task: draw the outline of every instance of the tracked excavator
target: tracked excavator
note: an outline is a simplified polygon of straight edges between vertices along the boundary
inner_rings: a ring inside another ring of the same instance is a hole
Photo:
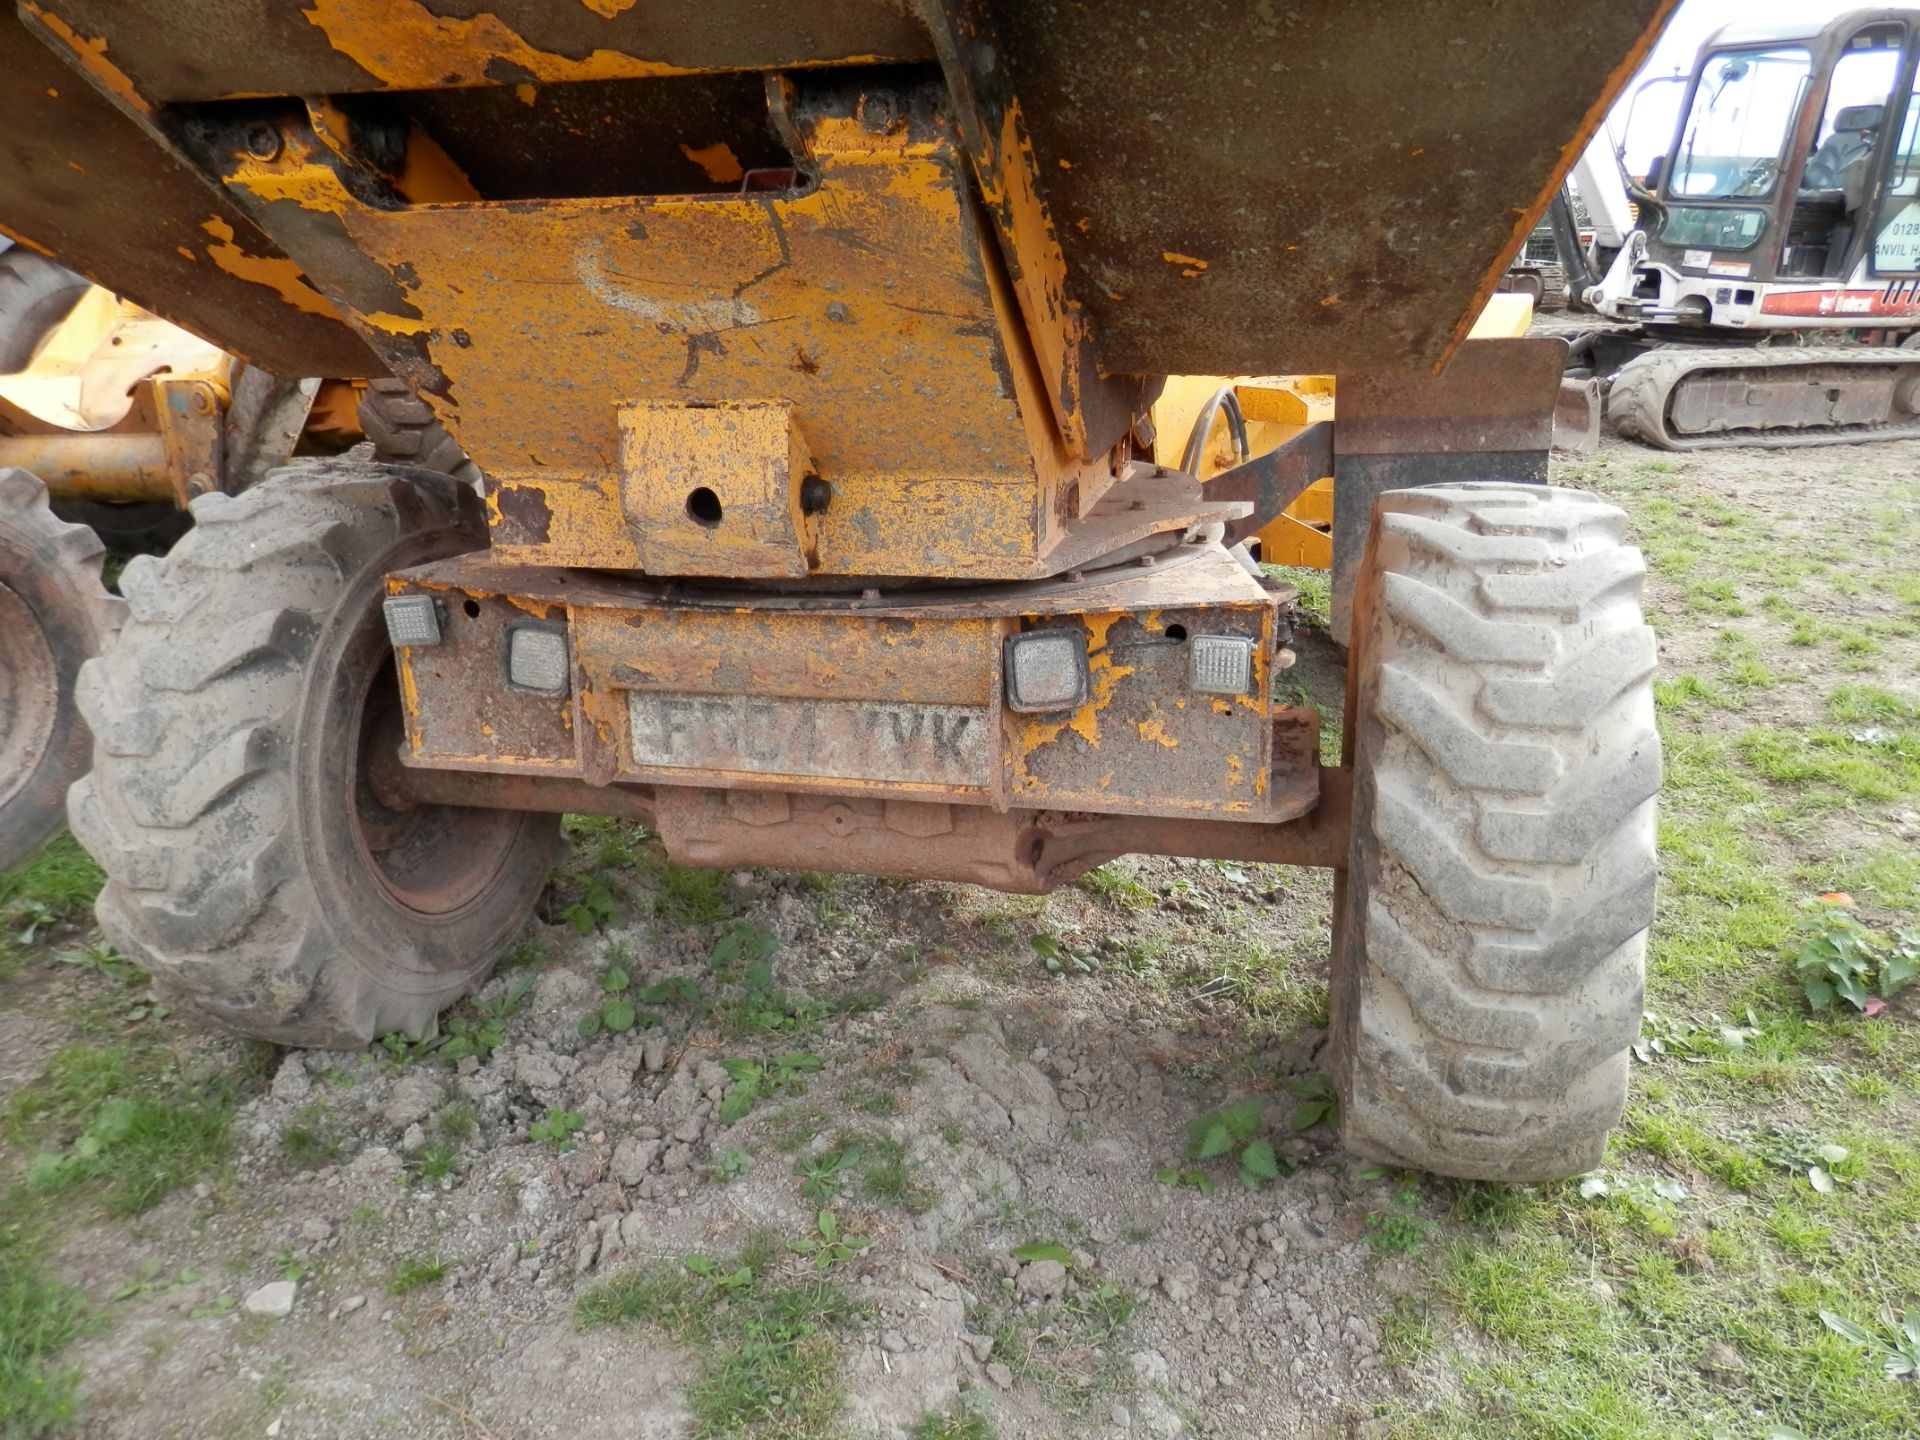
[[[0,34],[0,226],[53,258],[276,376],[382,377],[405,387],[483,473],[484,498],[445,473],[353,454],[288,464],[236,494],[207,491],[178,545],[125,568],[126,623],[77,680],[93,767],[69,792],[71,829],[107,871],[99,923],[187,1017],[279,1043],[349,1047],[424,1024],[483,980],[534,909],[566,811],[644,821],[680,864],[834,869],[1044,892],[1129,851],[1329,867],[1337,873],[1330,1046],[1345,1142],[1358,1153],[1455,1175],[1536,1180],[1593,1166],[1622,1107],[1641,1001],[1660,763],[1638,555],[1614,506],[1544,483],[1563,345],[1466,336],[1566,170],[1659,31],[1666,2],[1264,6],[1171,0],[1150,17],[1116,0],[716,0],[695,6],[600,0],[21,0]],[[1330,551],[1349,697],[1341,763],[1321,763],[1318,717],[1277,694],[1292,611],[1236,549],[1324,476],[1334,479]],[[1168,375],[1333,376],[1336,418],[1269,386],[1285,440],[1206,479],[1157,460],[1152,408]]]
[[[1590,150],[1576,174],[1582,195],[1613,219],[1613,231],[1582,247],[1554,205],[1557,249],[1570,270],[1575,305],[1631,327],[1596,330],[1574,340],[1574,369],[1612,378],[1605,406],[1609,424],[1630,438],[1673,450],[1854,442],[1920,436],[1920,353],[1909,347],[1920,325],[1920,10],[1877,9],[1848,12],[1825,23],[1727,26],[1709,39],[1695,61],[1671,146],[1642,183]],[[1616,239],[1630,200],[1637,206],[1637,225]]]

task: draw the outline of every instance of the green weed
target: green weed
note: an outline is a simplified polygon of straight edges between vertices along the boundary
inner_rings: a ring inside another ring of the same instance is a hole
[[[395,1266],[389,1278],[388,1293],[396,1296],[405,1295],[438,1283],[445,1277],[451,1267],[448,1262],[436,1256],[407,1259]]]
[[[835,1336],[860,1316],[860,1308],[824,1276],[784,1282],[773,1274],[781,1248],[777,1238],[762,1234],[751,1238],[734,1263],[722,1264],[691,1257],[684,1265],[656,1264],[606,1280],[582,1296],[577,1309],[588,1325],[650,1325],[695,1353],[697,1373],[687,1392],[695,1440],[737,1436],[752,1440],[823,1440],[843,1434],[844,1391]]]
[[[78,1372],[60,1366],[59,1357],[65,1347],[91,1330],[96,1322],[79,1292],[47,1274],[40,1243],[12,1205],[0,1204],[0,1435],[10,1440],[27,1440],[63,1429],[75,1417]]]

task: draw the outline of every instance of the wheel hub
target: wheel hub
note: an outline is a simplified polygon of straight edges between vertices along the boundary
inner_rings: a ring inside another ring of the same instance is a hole
[[[342,662],[312,738],[321,748],[318,758],[336,788],[322,827],[334,832],[328,839],[344,843],[387,900],[419,921],[450,921],[462,915],[494,886],[519,841],[524,818],[516,813],[431,804],[392,806],[370,783],[373,756],[404,743],[399,690],[377,603],[366,606],[341,654]]]
[[[36,613],[15,591],[0,583],[0,675],[6,676],[6,684],[0,687],[0,805],[13,798],[31,779],[53,738],[59,711],[58,669]]]

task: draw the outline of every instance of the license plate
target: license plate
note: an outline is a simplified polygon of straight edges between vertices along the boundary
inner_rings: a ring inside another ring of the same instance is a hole
[[[917,781],[957,786],[986,787],[991,754],[989,712],[985,707],[936,704],[723,696],[629,691],[631,759],[639,766],[873,781]]]

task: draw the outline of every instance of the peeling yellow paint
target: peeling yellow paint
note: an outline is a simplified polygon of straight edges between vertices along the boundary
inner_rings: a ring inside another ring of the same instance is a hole
[[[94,39],[82,36],[58,16],[49,13],[33,0],[21,0],[20,8],[35,19],[51,34],[69,46],[81,67],[111,93],[141,115],[150,114],[151,106],[137,91],[130,77],[107,58],[107,41],[103,38]]]
[[[530,107],[535,104],[538,92],[537,87],[531,83],[521,82],[512,87],[516,98],[523,104]]]
[[[1225,700],[1215,697],[1211,702],[1211,708],[1215,714],[1226,715],[1232,715],[1232,706]]]
[[[1178,738],[1167,732],[1159,716],[1151,715],[1146,719],[1135,723],[1142,740],[1156,743],[1167,749],[1177,749],[1179,744]]]
[[[362,317],[368,326],[396,335],[412,335],[431,332],[434,328],[431,322],[421,319],[397,315],[387,312],[373,312]]]
[[[1113,651],[1107,646],[1107,637],[1113,625],[1122,617],[1116,613],[1082,616],[1089,631],[1090,700],[1065,719],[1052,720],[1040,716],[1026,717],[1019,743],[1022,754],[1030,755],[1052,743],[1068,730],[1078,734],[1090,747],[1099,747],[1099,712],[1108,706],[1120,681],[1136,672],[1134,667],[1114,664]]]
[[[203,222],[200,228],[219,242],[208,247],[208,255],[219,268],[239,279],[269,287],[291,306],[306,313],[333,317],[337,314],[327,299],[307,283],[298,265],[288,258],[249,255],[235,241],[235,232],[229,223],[216,215]]]
[[[590,10],[607,19],[612,19],[632,8],[637,0],[582,0],[583,4]]]
[[[286,201],[312,211],[336,214],[346,214],[350,198],[337,173],[328,165],[317,160],[290,163],[286,161],[262,162],[247,158],[236,165],[228,178],[230,183],[263,201]]]
[[[678,145],[681,152],[690,160],[701,167],[710,181],[716,184],[736,183],[744,177],[744,170],[740,162],[728,145],[724,141],[696,149],[684,143]]]
[[[469,18],[437,15],[416,0],[314,0],[301,14],[325,34],[330,44],[384,84],[398,88],[427,89],[489,84],[497,62],[517,68],[541,81],[579,81],[653,77],[687,73],[682,67],[640,59],[620,51],[597,49],[580,60],[537,49],[493,13],[483,11]]]

